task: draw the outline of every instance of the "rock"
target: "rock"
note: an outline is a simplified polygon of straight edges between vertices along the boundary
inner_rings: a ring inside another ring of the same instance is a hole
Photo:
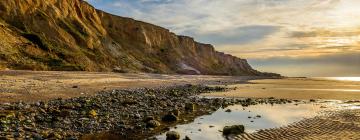
[[[78,86],[76,85],[74,86],[71,87],[73,88],[78,88]]]
[[[36,133],[33,133],[32,138],[35,140],[42,140],[44,138],[42,136]]]
[[[233,111],[231,109],[227,109],[227,110],[224,111],[227,112],[229,113]]]
[[[62,139],[62,136],[58,133],[54,132],[52,133],[48,136],[49,138]]]
[[[185,106],[185,110],[191,112],[193,112],[195,109],[195,105],[192,103],[186,103]]]
[[[174,131],[170,131],[166,133],[166,140],[179,140],[180,138],[180,134],[178,132]]]
[[[179,116],[180,115],[180,111],[177,109],[174,110],[170,113],[174,115],[176,116]]]
[[[71,111],[69,110],[62,110],[60,114],[61,117],[66,117],[71,115]]]
[[[89,114],[91,117],[96,117],[97,116],[97,112],[95,110],[91,110],[90,109]]]
[[[225,126],[223,129],[223,135],[227,136],[228,135],[237,135],[243,133],[244,133],[245,129],[243,125],[234,125],[232,126]]]
[[[147,122],[146,126],[149,128],[155,128],[161,125],[160,122],[159,122],[155,120],[151,120]]]
[[[311,102],[315,102],[317,100],[313,99],[308,100]]]
[[[182,140],[192,140],[187,136],[184,136],[186,137]]]
[[[164,122],[175,122],[179,119],[173,114],[168,114],[164,116],[163,115],[162,120]]]

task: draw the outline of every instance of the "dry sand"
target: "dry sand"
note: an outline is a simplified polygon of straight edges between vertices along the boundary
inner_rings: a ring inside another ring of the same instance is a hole
[[[237,87],[237,89],[226,93],[222,92],[215,93],[203,94],[205,96],[228,97],[244,97],[265,98],[270,97],[292,99],[325,99],[348,100],[360,100],[360,82],[352,81],[346,81],[324,80],[320,79],[300,78],[287,78],[285,79],[275,79],[253,80],[249,81],[249,83],[245,84],[230,85],[229,87]]]
[[[227,82],[236,81],[245,81],[248,79],[254,77],[241,77],[219,76],[205,76],[199,75],[195,76],[187,75],[174,75],[152,74],[137,73],[137,74],[110,73],[98,72],[72,72],[40,71],[0,71],[0,103],[21,101],[30,102],[41,100],[46,100],[58,98],[68,98],[82,96],[90,96],[102,90],[123,89],[139,88],[144,87],[153,88],[151,87],[167,86],[192,83],[193,84],[208,83],[210,82],[215,83],[221,81]]]

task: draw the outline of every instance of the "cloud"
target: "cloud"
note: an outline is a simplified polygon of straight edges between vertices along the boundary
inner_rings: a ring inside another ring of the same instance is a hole
[[[203,42],[207,42],[212,44],[221,46],[222,45],[238,45],[250,43],[256,41],[260,41],[271,35],[279,30],[282,27],[276,26],[257,25],[253,25],[251,26],[247,26],[239,27],[232,29],[223,30],[214,32],[204,33],[197,33],[192,31],[188,31],[184,33],[189,35],[192,36],[197,36],[197,39]]]

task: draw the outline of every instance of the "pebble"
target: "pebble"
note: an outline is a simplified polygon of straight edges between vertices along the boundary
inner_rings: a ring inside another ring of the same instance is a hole
[[[178,132],[174,131],[170,131],[166,133],[166,140],[179,140],[180,138],[180,134]]]
[[[189,115],[195,117],[197,112],[210,113],[221,107],[236,104],[247,106],[262,102],[273,103],[287,102],[287,100],[273,99],[241,99],[237,100],[229,99],[207,99],[194,96],[205,92],[226,90],[226,88],[189,85],[182,86],[168,87],[156,89],[142,88],[130,90],[122,90],[102,91],[95,95],[90,97],[79,97],[68,99],[57,99],[45,102],[42,101],[31,104],[22,102],[14,103],[4,103],[0,105],[0,137],[9,135],[21,139],[34,139],[38,138],[57,139],[68,139],[73,138],[78,139],[85,134],[101,132],[111,130],[117,130],[117,135],[126,137],[130,134],[136,135],[150,133],[152,129],[162,125],[158,120],[167,123],[173,123],[179,121],[188,122],[191,118],[183,118],[183,116]],[[171,130],[167,127],[162,132]],[[16,110],[16,112],[11,111]]]

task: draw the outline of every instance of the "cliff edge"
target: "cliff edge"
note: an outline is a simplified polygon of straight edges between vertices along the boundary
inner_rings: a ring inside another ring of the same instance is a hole
[[[17,69],[44,70],[66,70],[99,71],[136,72],[163,73],[196,74],[227,75],[270,75],[255,70],[248,64],[246,60],[216,51],[212,45],[196,42],[193,38],[184,36],[179,36],[162,27],[131,19],[110,14],[96,9],[84,1],[77,0],[0,0],[0,68]]]

